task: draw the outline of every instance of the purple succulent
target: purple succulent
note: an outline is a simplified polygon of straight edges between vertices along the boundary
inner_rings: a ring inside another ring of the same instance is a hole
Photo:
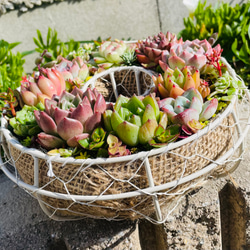
[[[178,40],[176,36],[168,31],[166,35],[161,32],[159,34],[153,37],[149,36],[149,37],[142,41],[139,40],[137,44],[138,49],[136,49],[136,52],[137,60],[141,63],[143,67],[148,68],[154,68],[158,65],[160,60],[162,60],[162,56],[167,50],[167,54],[169,50],[173,43],[177,43],[182,42],[182,39]]]
[[[58,100],[53,100],[45,99],[45,111],[34,111],[36,120],[39,126],[44,131],[38,135],[38,142],[47,149],[52,149],[56,147],[61,147],[66,144],[69,146],[74,147],[78,145],[78,141],[88,138],[90,133],[102,124],[102,115],[106,109],[106,103],[103,96],[94,89],[93,91],[89,88],[84,92],[79,89],[75,89],[70,93],[64,91]]]

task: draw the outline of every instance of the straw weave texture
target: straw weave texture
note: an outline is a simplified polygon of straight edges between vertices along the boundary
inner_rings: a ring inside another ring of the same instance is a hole
[[[148,179],[146,173],[143,163],[143,159],[138,159],[132,162],[126,162],[110,164],[95,164],[88,166],[73,164],[62,164],[57,162],[53,162],[53,171],[56,177],[47,177],[48,166],[45,160],[39,158],[39,186],[48,191],[74,195],[98,195],[117,194],[129,192],[149,187]],[[151,156],[149,158],[153,179],[156,186],[176,180],[200,170],[224,154],[233,144],[231,126],[233,122],[231,116],[227,116],[219,126],[205,135],[192,142],[186,144],[180,147],[162,154]],[[72,201],[62,200],[47,197],[43,197],[44,201],[55,208],[65,209],[71,206],[68,211],[58,212],[65,215],[72,214],[76,215],[79,213],[88,214],[88,216],[115,217],[116,216],[133,219],[141,216],[136,213],[132,213],[130,209],[134,207],[137,212],[151,214],[154,210],[151,196],[142,195],[137,197],[118,200],[100,201],[96,201],[90,204],[86,204],[72,203]],[[31,155],[21,152],[10,144],[10,151],[13,158],[16,162],[15,165],[23,181],[28,184],[34,185],[34,160]],[[177,186],[172,192],[180,191],[192,183],[191,182]],[[163,196],[159,198],[162,203],[175,198],[170,196],[168,197]]]

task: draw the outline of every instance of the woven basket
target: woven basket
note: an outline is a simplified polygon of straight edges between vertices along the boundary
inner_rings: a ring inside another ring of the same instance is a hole
[[[94,87],[103,95],[106,101],[111,102],[115,102],[119,94],[130,97],[134,94],[139,95],[145,95],[153,91],[155,86],[152,79],[153,72],[145,69],[141,67],[133,66],[128,67],[124,67],[110,68],[110,69],[98,74],[91,79],[86,84],[83,88],[85,90],[88,86]]]
[[[231,103],[224,112],[220,115],[204,129],[184,140],[170,144],[166,147],[123,157],[104,159],[96,159],[78,160],[71,158],[50,157],[38,150],[25,148],[15,139],[7,129],[3,132],[6,145],[5,152],[11,156],[11,160],[18,172],[22,181],[29,186],[37,187],[36,191],[32,192],[51,213],[65,218],[80,217],[136,219],[148,216],[155,212],[156,206],[165,204],[179,198],[182,194],[195,188],[198,180],[204,180],[207,176],[216,173],[222,174],[225,170],[225,165],[219,166],[205,174],[180,184],[178,181],[201,170],[222,156],[233,146],[235,130],[232,112],[235,104]],[[127,69],[117,69],[116,73],[112,70],[95,77],[84,87],[95,86],[104,92],[108,89],[108,93],[112,92],[115,99],[122,91],[133,91],[129,93],[144,94],[152,91],[153,87],[151,73],[141,69],[131,67]],[[175,183],[169,188],[164,188],[165,183]],[[151,187],[159,187],[157,192],[150,192]],[[145,85],[140,88],[138,82],[143,79]],[[118,78],[118,84],[114,85],[113,78]],[[129,81],[124,81],[124,75],[129,76]],[[135,76],[131,87],[131,74]],[[108,94],[106,98],[113,99]],[[105,86],[99,83],[104,82]],[[109,90],[111,85],[113,90]]]
[[[94,196],[125,193],[149,187],[148,177],[143,163],[143,159],[138,159],[131,161],[120,162],[108,164],[94,164],[89,166],[80,164],[64,164],[54,161],[52,162],[53,172],[56,177],[48,177],[48,165],[45,159],[39,159],[39,187],[45,186],[44,189],[52,192],[75,195]],[[155,186],[170,182],[192,174],[208,165],[212,160],[216,160],[232,146],[231,131],[229,127],[234,123],[230,116],[224,119],[221,125],[193,142],[188,143],[171,151],[154,155],[148,158]],[[70,210],[75,211],[75,215],[82,213],[94,216],[105,217],[118,217],[134,219],[141,217],[137,212],[144,214],[149,215],[155,211],[151,196],[141,195],[143,196],[126,199],[121,199],[117,201],[104,201],[91,203],[91,206],[77,203],[70,207]],[[10,151],[16,167],[21,178],[27,184],[34,185],[34,156],[26,153],[17,148],[13,144],[9,144]],[[57,208],[64,209],[68,208],[72,201],[50,198],[43,196],[43,200],[51,206]],[[192,181],[183,185],[179,185],[171,192],[175,193],[185,189]],[[72,214],[67,211],[58,211],[59,215]],[[136,206],[136,213],[131,213],[130,208]],[[94,205],[105,206],[105,208],[100,208],[93,207]],[[165,197],[161,197],[166,202]],[[128,183],[124,180],[130,180]],[[170,196],[169,199],[174,198]],[[143,203],[140,204],[143,199]]]

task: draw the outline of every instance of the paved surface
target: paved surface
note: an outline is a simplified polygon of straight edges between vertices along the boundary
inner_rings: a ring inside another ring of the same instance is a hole
[[[15,250],[30,249],[34,250],[43,249],[59,249],[57,250],[71,249],[140,249],[138,237],[136,222],[126,221],[111,222],[104,220],[82,219],[84,220],[62,222],[49,219],[42,211],[36,200],[12,182],[0,171],[0,250]]]

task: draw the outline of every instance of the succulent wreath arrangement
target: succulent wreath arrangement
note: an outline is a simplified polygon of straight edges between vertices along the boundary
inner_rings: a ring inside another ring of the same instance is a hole
[[[214,116],[228,105],[233,96],[239,93],[244,87],[241,81],[233,78],[229,73],[226,66],[221,59],[222,49],[219,44],[213,48],[216,37],[216,33],[208,40],[200,40],[196,39],[192,41],[179,39],[172,33],[165,34],[161,32],[155,36],[134,42],[127,43],[121,40],[103,41],[97,46],[86,44],[77,51],[72,53],[66,58],[59,56],[56,61],[43,64],[44,58],[51,56],[45,51],[36,61],[39,70],[30,75],[23,77],[20,88],[1,94],[6,103],[3,114],[8,121],[9,128],[24,146],[42,149],[49,155],[59,154],[62,158],[72,156],[78,159],[105,157],[103,158],[124,156],[164,146],[168,144],[188,137],[205,127]],[[130,97],[120,94],[115,103],[107,102],[98,90],[89,88],[83,91],[82,88],[93,76],[110,68],[124,65],[131,66],[136,65],[144,68],[153,73],[152,80],[154,84],[147,96],[140,96],[132,93]]]
[[[14,166],[15,178],[6,167],[2,167],[6,174],[37,198],[42,209],[52,218],[57,215],[62,216],[105,218],[120,218],[133,219],[145,217],[156,223],[150,216],[155,210],[158,223],[163,221],[159,205],[173,201],[189,190],[196,187],[196,182],[212,172],[224,173],[224,162],[220,160],[226,155],[232,154],[242,143],[242,137],[234,110],[235,100],[241,98],[247,90],[243,82],[232,70],[225,59],[221,57],[222,49],[219,44],[213,47],[216,40],[216,33],[208,40],[190,40],[177,39],[175,34],[161,32],[155,36],[136,41],[108,40],[83,45],[66,57],[58,56],[56,60],[51,61],[47,60],[51,55],[46,50],[36,59],[37,71],[23,77],[20,88],[1,93],[0,99],[5,102],[1,128],[4,152],[9,162]],[[241,136],[237,143],[233,137],[237,133]]]

